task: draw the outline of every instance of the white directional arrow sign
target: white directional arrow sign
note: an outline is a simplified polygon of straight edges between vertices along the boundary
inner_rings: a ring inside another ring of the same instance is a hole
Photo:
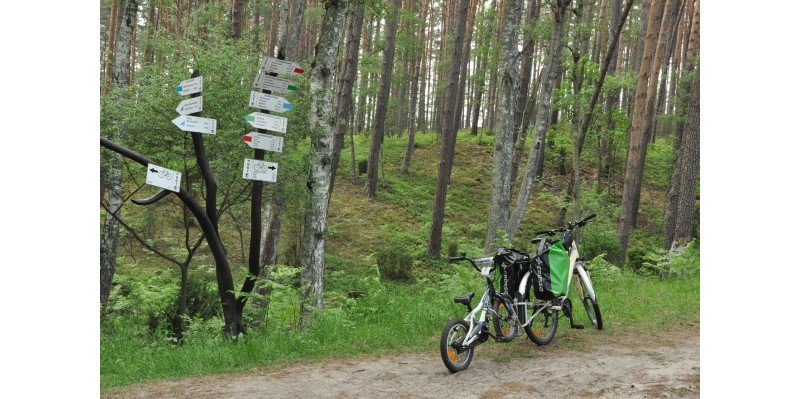
[[[188,95],[200,92],[203,90],[203,76],[182,81],[176,88],[177,93],[183,95]]]
[[[256,132],[251,132],[241,137],[251,149],[252,148],[281,153],[283,145],[284,139],[283,137],[264,134]]]
[[[304,71],[297,63],[289,61],[281,60],[275,58],[269,57],[265,57],[261,62],[260,69],[266,73],[289,74],[293,75],[303,73]]]
[[[176,110],[179,114],[184,115],[188,115],[194,113],[203,111],[203,99],[202,95],[197,97],[184,100],[177,106]]]
[[[254,80],[253,87],[279,93],[287,93],[291,91],[296,91],[297,87],[293,85],[291,81],[264,74],[259,72]]]
[[[269,130],[282,133],[286,133],[288,119],[284,117],[278,116],[257,112],[252,112],[243,118],[256,128]]]
[[[255,91],[251,91],[249,103],[249,106],[273,112],[279,112],[281,113],[293,109],[293,105],[286,100],[285,98],[268,94]]]
[[[278,164],[276,163],[250,159],[244,159],[243,178],[250,180],[258,180],[268,182],[276,182]]]
[[[194,132],[208,134],[216,134],[217,123],[216,119],[182,115],[172,120],[172,122],[182,130],[190,132]]]
[[[146,183],[157,187],[176,192],[180,192],[181,173],[152,164],[148,164],[147,171]]]

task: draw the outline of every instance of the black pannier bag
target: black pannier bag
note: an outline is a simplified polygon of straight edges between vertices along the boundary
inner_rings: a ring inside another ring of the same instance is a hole
[[[530,260],[527,254],[518,250],[512,249],[500,248],[494,258],[496,269],[500,275],[500,283],[499,292],[503,292],[509,294],[513,299],[518,288],[519,282],[530,267]]]

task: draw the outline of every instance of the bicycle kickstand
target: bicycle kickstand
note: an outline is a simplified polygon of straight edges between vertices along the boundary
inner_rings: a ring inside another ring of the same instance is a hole
[[[570,323],[570,327],[574,329],[583,329],[585,328],[583,324],[576,324],[574,321],[571,301],[569,298],[565,298],[564,301],[563,306],[563,310],[565,314],[569,317]]]

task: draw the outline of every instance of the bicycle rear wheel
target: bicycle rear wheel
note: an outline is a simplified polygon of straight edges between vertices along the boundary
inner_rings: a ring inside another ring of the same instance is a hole
[[[463,341],[469,331],[469,326],[466,321],[459,319],[452,319],[447,323],[442,332],[440,343],[440,354],[445,365],[450,372],[454,373],[465,370],[469,365],[472,359],[474,349],[467,349],[460,352],[455,347]]]
[[[603,322],[598,300],[591,281],[590,275],[583,264],[579,263],[576,267],[579,278],[578,282],[579,286],[579,291],[581,296],[581,300],[586,311],[589,319],[592,324],[596,329],[601,330],[603,329]]]
[[[492,308],[497,315],[492,314],[492,321],[495,332],[495,335],[499,341],[506,342],[511,342],[517,333],[517,324],[512,319],[511,312],[506,307],[504,302],[497,298],[495,298]]]
[[[527,313],[527,318],[530,322],[524,329],[530,340],[537,345],[541,346],[549,344],[553,339],[557,330],[558,324],[558,311],[552,308],[553,304],[553,300],[549,300],[536,303],[528,308]]]

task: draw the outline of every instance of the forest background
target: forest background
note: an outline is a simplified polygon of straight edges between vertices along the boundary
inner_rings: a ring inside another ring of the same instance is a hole
[[[3,292],[6,303],[19,303],[22,297],[26,306],[9,306],[8,321],[26,320],[30,328],[3,332],[9,355],[3,362],[15,366],[9,391],[32,390],[35,378],[45,377],[52,382],[36,390],[96,391],[98,384],[96,291],[97,227],[96,193],[98,100],[96,90],[96,7],[60,6],[53,15],[36,15],[43,25],[56,26],[61,31],[78,31],[77,36],[58,35],[31,41],[10,40],[21,26],[12,24],[3,27],[3,44],[23,62],[5,62],[2,76],[14,97],[9,131],[26,132],[10,135],[2,149],[8,189],[3,199],[3,209],[9,209],[10,231],[18,238],[7,241],[11,285],[21,287]],[[746,243],[757,240],[776,244],[759,252],[759,267],[782,268],[780,272],[795,276],[785,258],[784,241],[791,247],[792,234],[785,234],[796,220],[794,201],[782,188],[793,183],[794,125],[785,119],[793,113],[795,81],[763,69],[764,62],[790,53],[791,43],[771,41],[757,43],[739,26],[728,21],[756,21],[758,11],[742,7],[721,10],[711,3],[704,6],[702,123],[705,136],[702,155],[703,193],[707,203],[703,215],[704,272],[703,289],[703,382],[747,376],[775,388],[790,380],[783,371],[772,368],[727,368],[728,356],[737,358],[736,363],[769,364],[773,353],[784,353],[792,328],[774,329],[771,339],[755,348],[736,345],[738,335],[730,322],[744,315],[784,323],[777,307],[765,307],[737,294],[752,284],[748,269],[754,267]],[[772,30],[771,37],[793,37],[791,14],[772,11],[762,19],[770,26],[748,25],[754,31]],[[31,121],[48,121],[45,135],[33,132]],[[36,145],[37,151],[29,158],[18,150]],[[732,64],[727,57],[743,53],[743,45],[749,52]],[[758,78],[742,82],[741,73]],[[21,8],[10,14],[25,15]],[[42,269],[44,276],[31,276]],[[727,350],[735,345],[736,354]]]

